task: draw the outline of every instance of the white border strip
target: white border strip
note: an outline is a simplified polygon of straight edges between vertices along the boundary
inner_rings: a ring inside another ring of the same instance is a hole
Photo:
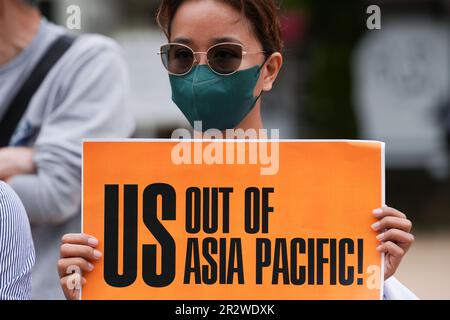
[[[84,141],[82,141],[82,146],[81,159],[82,163],[81,168],[81,229],[81,233],[84,233],[84,218],[83,220],[84,214],[83,215],[84,209]],[[82,298],[82,290],[83,292],[82,285],[81,284],[80,293],[80,300],[84,300]]]
[[[327,143],[331,142],[354,143],[372,143],[385,144],[384,142],[373,140],[362,140],[340,139],[278,139],[151,139],[133,138],[119,139],[91,138],[86,139],[82,139],[82,143],[89,142],[105,142],[114,143],[137,142],[141,143],[148,142],[277,142],[275,141],[293,143],[293,142],[314,143],[320,143],[322,142]]]
[[[381,172],[382,196],[381,203],[382,201],[382,206],[386,206],[386,197],[385,190],[386,190],[385,186],[386,182],[385,177],[385,162],[386,144],[382,142],[381,149],[382,147],[381,154]],[[385,255],[384,252],[381,256],[381,280],[380,285],[381,283],[380,292],[380,300],[384,300],[384,277],[385,259]]]

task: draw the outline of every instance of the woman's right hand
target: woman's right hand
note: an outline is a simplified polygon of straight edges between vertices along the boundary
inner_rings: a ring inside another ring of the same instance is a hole
[[[60,258],[58,262],[58,274],[59,272],[61,286],[65,296],[69,300],[74,300],[79,299],[81,287],[86,284],[86,279],[81,275],[87,272],[91,272],[94,268],[94,263],[102,258],[102,253],[95,248],[98,246],[98,240],[94,237],[84,234],[67,234],[62,237],[60,251]]]

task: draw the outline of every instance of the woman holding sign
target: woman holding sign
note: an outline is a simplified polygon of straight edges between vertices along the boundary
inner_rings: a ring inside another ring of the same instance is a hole
[[[158,22],[168,38],[169,43],[161,47],[162,62],[169,72],[174,101],[194,127],[196,121],[202,121],[202,131],[213,128],[221,130],[237,128],[244,129],[263,129],[261,114],[261,94],[271,90],[283,63],[281,52],[283,48],[281,31],[277,8],[273,0],[211,0],[207,1],[191,0],[180,1],[163,0],[159,11]],[[386,299],[412,299],[417,297],[392,277],[415,238],[410,233],[412,225],[404,214],[393,208],[385,207],[376,209],[371,213],[379,220],[371,228],[378,233],[379,246],[377,250],[385,254],[385,277],[384,291]],[[58,268],[64,293],[68,299],[75,299],[79,293],[79,286],[74,286],[73,279],[68,273],[75,266],[83,272],[93,271],[95,262],[102,258],[102,253],[97,250],[98,240],[86,234],[68,234],[63,237]]]

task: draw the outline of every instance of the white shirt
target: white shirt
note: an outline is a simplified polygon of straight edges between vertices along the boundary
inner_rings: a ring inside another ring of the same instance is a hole
[[[384,283],[384,300],[418,300],[419,298],[412,292],[395,278],[393,277],[388,278]]]

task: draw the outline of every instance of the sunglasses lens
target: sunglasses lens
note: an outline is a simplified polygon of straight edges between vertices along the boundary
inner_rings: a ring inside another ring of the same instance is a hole
[[[164,66],[170,73],[178,75],[186,74],[192,67],[194,63],[194,53],[187,47],[180,45],[173,44],[169,44],[161,47],[161,55],[162,61]]]
[[[211,68],[216,72],[224,75],[231,74],[238,70],[241,64],[243,55],[243,50],[241,46],[236,44],[222,44],[214,47],[209,50],[208,55],[208,60]]]

